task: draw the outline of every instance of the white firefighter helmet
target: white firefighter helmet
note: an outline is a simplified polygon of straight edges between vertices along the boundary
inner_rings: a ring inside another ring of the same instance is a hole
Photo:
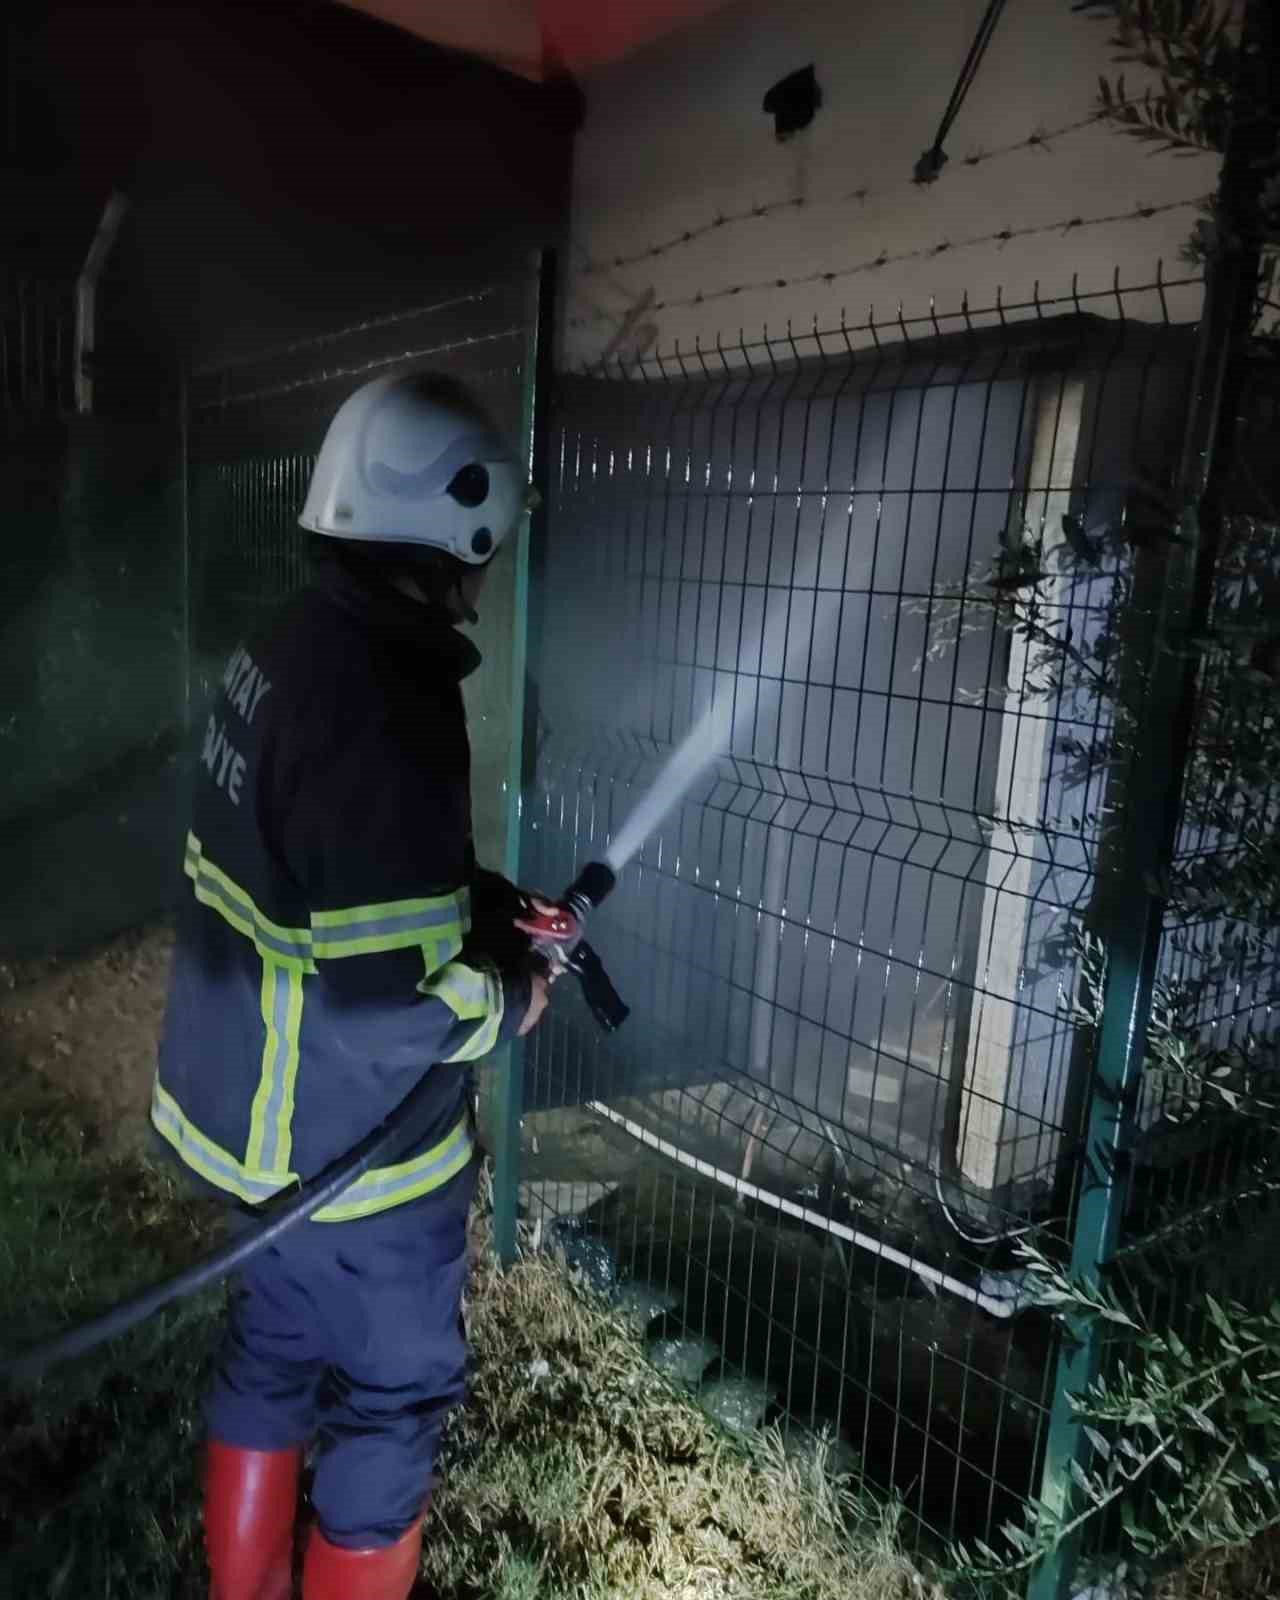
[[[305,530],[337,538],[374,543],[403,544],[439,549],[472,566],[484,565],[514,529],[525,504],[526,482],[513,456],[481,412],[428,376],[381,377],[360,387],[339,407],[324,438],[299,522]]]

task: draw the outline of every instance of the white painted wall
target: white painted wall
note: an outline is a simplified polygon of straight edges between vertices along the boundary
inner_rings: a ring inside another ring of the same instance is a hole
[[[1183,275],[1177,254],[1195,219],[1193,202],[1215,184],[1215,157],[1159,154],[1098,123],[966,167],[964,159],[1080,122],[1094,111],[1098,73],[1112,70],[1108,25],[1072,13],[1069,0],[1011,0],[947,145],[950,161],[937,183],[923,188],[911,182],[915,159],[929,144],[985,6],[985,0],[755,0],[724,12],[586,80],[587,118],[577,145],[564,355],[571,362],[598,356],[613,340],[626,313],[651,293],[654,307],[637,317],[641,342],[663,350],[762,328],[837,326],[844,307],[851,322],[894,315],[901,300],[907,315],[956,310],[965,291],[973,307],[1032,297],[1068,293],[1076,271],[1083,289],[1147,281],[1163,257],[1168,275]],[[809,130],[780,145],[760,101],[777,78],[812,61],[826,101]],[[764,216],[728,222],[659,255],[592,273],[587,262],[612,262],[757,206],[776,207]],[[1094,224],[1090,219],[1171,205],[1148,218]],[[1004,241],[970,242],[1003,230],[1043,229]],[[900,259],[869,268],[881,251]],[[830,271],[832,282],[794,282]]]
[[[976,316],[1001,298],[1014,316],[1038,295],[1048,311],[1070,311],[1073,274],[1082,293],[1151,283],[1162,260],[1167,279],[1191,276],[1178,255],[1217,176],[1215,157],[1178,158],[1128,139],[1095,117],[1098,74],[1113,71],[1109,26],[1072,13],[1070,0],[1011,0],[946,146],[950,160],[935,184],[916,186],[912,168],[929,145],[987,0],[747,0],[586,81],[588,113],[577,147],[563,352],[566,364],[679,350],[697,373],[696,341],[715,363],[715,343],[794,330],[806,355],[805,332],[847,326],[860,344],[871,307],[892,342],[894,317],[928,317],[932,303],[948,332],[965,298]],[[1039,858],[1014,829],[1041,815],[1049,774],[1048,724],[1020,716],[1016,697],[998,729],[999,780],[981,903],[980,1002],[969,1022],[959,1160],[967,1180],[985,1192],[1051,1158],[1029,1134],[1018,1147],[1018,1106],[1055,1120],[1061,1088],[1039,1034],[1031,1040],[1026,948],[1046,935],[1033,917],[1054,910]],[[1036,445],[1017,489],[1053,539],[1086,463],[1075,459],[1080,387],[1060,393],[1056,378],[1026,414]],[[796,1030],[777,1029],[778,1016],[802,1013],[803,983],[785,999],[786,951],[764,932],[756,947],[752,1041],[725,1050],[736,1061],[769,1057],[808,1070]],[[760,103],[773,82],[812,62],[825,99],[811,129],[780,145]],[[1193,287],[1125,297],[1126,317],[1194,319],[1200,297]],[[945,563],[969,561],[965,517],[935,531]],[[660,576],[669,550],[687,562],[688,528],[675,512],[671,536],[655,534]],[[945,1079],[944,1038],[907,1040],[909,1065],[922,1048]],[[886,1042],[852,1010],[841,1045]],[[879,951],[913,944],[902,922],[865,941]],[[732,499],[723,463],[704,477],[712,498]],[[821,779],[834,777],[830,749],[812,764],[793,760]],[[941,792],[915,769],[909,786],[925,802]],[[873,999],[877,984],[849,979],[849,994]],[[912,1115],[933,1128],[937,1106],[922,1100]],[[968,490],[955,478],[948,493],[963,510]],[[1089,299],[1082,308],[1107,315],[1117,303]],[[608,502],[608,482],[588,514],[599,518]],[[1015,652],[1008,671],[1015,689],[1024,668]],[[692,489],[665,483],[673,504]],[[893,666],[914,673],[908,651]],[[665,361],[646,376],[680,371]],[[695,641],[675,654],[695,659]]]

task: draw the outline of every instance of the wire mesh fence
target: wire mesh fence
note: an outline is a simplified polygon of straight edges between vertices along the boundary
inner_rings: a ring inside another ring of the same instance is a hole
[[[1123,913],[1114,820],[1126,804],[1113,711],[1125,664],[1148,636],[1161,584],[1161,527],[1187,421],[1200,282],[1158,280],[1145,286],[726,344],[561,378],[555,389],[546,538],[536,555],[531,619],[529,780],[521,804],[521,880],[553,892],[604,851],[672,749],[711,726],[725,741],[699,783],[625,868],[592,933],[634,1014],[622,1033],[605,1037],[575,1000],[562,1001],[524,1048],[523,1147],[498,1182],[522,1181],[528,1231],[629,1307],[657,1362],[733,1429],[776,1420],[800,1449],[819,1431],[908,1509],[908,1543],[935,1551],[948,1538],[992,1538],[1039,1490],[1061,1377],[1053,1322],[1027,1301],[1017,1245],[1065,1234],[1091,1170],[1081,1151],[1096,1080],[1078,1006],[1090,957],[1079,932]],[[513,281],[195,374],[188,392],[185,475],[192,714],[236,638],[305,571],[297,516],[323,427],[347,390],[375,373],[428,365],[470,378],[512,431],[528,398],[529,283]],[[1160,1315],[1208,1265],[1248,1278],[1246,1250],[1222,1251],[1224,1233],[1253,1219],[1266,1132],[1174,1122],[1168,1084],[1145,1084],[1118,1263]],[[1274,985],[1258,951],[1224,981],[1210,957],[1224,918],[1211,906],[1169,930],[1162,969],[1215,1039],[1266,1038]],[[497,860],[514,723],[502,707],[510,664],[500,659],[478,724],[477,834]],[[1222,569],[1218,613],[1241,622],[1267,607],[1275,572],[1253,558]],[[1203,761],[1216,761],[1237,679],[1228,657],[1211,658],[1201,684]],[[1174,868],[1187,873],[1233,847],[1222,818],[1186,815]],[[486,648],[498,651],[518,597],[499,595]],[[1256,438],[1275,407],[1257,384]],[[1269,468],[1256,448],[1249,511]]]
[[[1083,979],[1080,931],[1116,915],[1115,818],[1125,801],[1115,760],[1096,759],[1114,736],[1114,690],[1160,588],[1159,496],[1176,472],[1187,417],[1200,283],[1160,279],[1140,287],[813,333],[728,342],[562,379],[557,391],[548,537],[540,566],[536,776],[524,804],[522,875],[552,890],[601,855],[668,753],[708,721],[728,734],[705,778],[638,852],[592,930],[634,1015],[623,1032],[605,1038],[570,1001],[526,1045],[524,1190],[535,1234],[654,1310],[654,1347],[739,1424],[773,1418],[799,1433],[824,1423],[909,1510],[917,1542],[992,1536],[1037,1489],[1056,1382],[1052,1322],[1025,1302],[1013,1248],[1023,1236],[1065,1231],[1089,1168],[1079,1154],[1093,1084],[1090,1040],[1072,1017]]]
[[[1272,937],[1248,923],[1252,865],[1262,840],[1275,833],[1277,796],[1271,736],[1278,657],[1274,622],[1280,589],[1280,558],[1275,531],[1280,519],[1280,482],[1273,451],[1280,390],[1274,366],[1260,352],[1250,364],[1224,511],[1224,528],[1197,687],[1197,706],[1182,815],[1168,877],[1177,906],[1169,915],[1161,967],[1162,1009],[1221,1057],[1221,1091],[1198,1096],[1193,1085],[1163,1074],[1145,1079],[1139,1120],[1165,1179],[1130,1194],[1122,1252],[1128,1260],[1154,1253],[1156,1278],[1164,1276],[1163,1250],[1176,1238],[1211,1268],[1221,1290],[1251,1301],[1272,1287],[1247,1250],[1224,1257],[1213,1249],[1224,1209],[1243,1205],[1234,1229],[1265,1244],[1268,1235],[1249,1223],[1248,1206],[1266,1198],[1265,1169],[1273,1138],[1265,1120],[1232,1117],[1238,1097],[1274,1097],[1264,1081],[1275,1039],[1276,964]],[[1210,1225],[1202,1234],[1188,1225],[1199,1212]]]
[[[1247,1393],[1254,1376],[1233,1328],[1275,1307],[1280,1089],[1275,890],[1269,841],[1275,837],[1277,788],[1274,706],[1280,663],[1275,654],[1274,607],[1280,552],[1280,486],[1271,449],[1280,390],[1264,344],[1238,351],[1241,373],[1231,449],[1222,462],[1215,514],[1217,549],[1201,632],[1191,641],[1196,667],[1195,700],[1177,830],[1160,882],[1164,905],[1146,1066],[1134,1106],[1135,1138],[1109,1279],[1141,1310],[1149,1327],[1184,1350],[1216,1349],[1211,1374],[1241,1356],[1241,1373],[1227,1372],[1218,1388],[1195,1377],[1194,1357],[1178,1375],[1209,1413],[1241,1383]],[[1176,1460],[1140,1486],[1130,1516],[1138,1526],[1162,1527],[1183,1475],[1195,1470],[1166,1439],[1162,1447]],[[1250,1460],[1266,1479],[1251,1428],[1267,1411],[1261,1398],[1223,1431],[1215,1477],[1230,1479],[1233,1455]],[[1095,1559],[1115,1542],[1115,1517],[1092,1529],[1084,1554]],[[1121,1341],[1102,1370],[1142,1375],[1143,1365]],[[1084,1464],[1094,1472],[1103,1458],[1092,1440]],[[1245,1497],[1237,1510],[1243,1538],[1250,1518]],[[1162,1049],[1162,1042],[1176,1042],[1186,1057]]]
[[[6,415],[66,414],[72,410],[74,401],[73,355],[74,339],[73,287],[7,272],[0,284],[0,390]]]
[[[0,957],[25,963],[79,950],[153,914],[167,902],[178,843],[171,818],[180,746],[183,588],[177,522],[175,432],[168,417],[77,416],[75,386],[75,284],[8,271],[0,275],[0,474],[9,518],[0,601],[0,842]]]

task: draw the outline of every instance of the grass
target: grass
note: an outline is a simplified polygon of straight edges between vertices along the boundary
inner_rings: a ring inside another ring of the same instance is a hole
[[[503,1275],[487,1251],[483,1217],[476,1225],[477,1261],[467,1312],[475,1358],[472,1402],[452,1420],[441,1465],[443,1478],[426,1529],[426,1576],[441,1600],[893,1600],[925,1592],[896,1547],[895,1514],[824,1471],[820,1453],[801,1463],[787,1458],[776,1434],[739,1445],[655,1373],[636,1335],[546,1258],[530,1258]],[[138,1600],[204,1595],[197,1480],[199,1400],[218,1329],[222,1296],[215,1290],[31,1388],[0,1390],[0,1593]],[[209,1209],[184,1197],[165,1172],[107,1152],[80,1123],[75,1107],[29,1076],[0,1074],[0,1100],[8,1111],[0,1137],[0,1289],[6,1350],[21,1349],[162,1276],[209,1246],[217,1226]]]
[[[469,1307],[470,1336],[476,1359],[471,1405],[456,1416],[448,1437],[449,1473],[428,1528],[426,1571],[442,1593],[468,1600],[615,1600],[748,1600],[892,1600],[925,1593],[925,1586],[898,1548],[895,1509],[872,1498],[854,1479],[833,1477],[820,1450],[802,1459],[789,1458],[776,1431],[733,1440],[651,1367],[635,1332],[545,1257],[527,1257],[503,1275],[487,1252],[478,1260]]]
[[[195,1439],[203,1372],[215,1338],[220,1300],[216,1292],[185,1304],[86,1359],[25,1388],[0,1389],[0,1594],[142,1598],[194,1594],[198,1561]],[[0,1078],[5,1117],[0,1137],[0,1296],[5,1350],[23,1349],[185,1264],[209,1239],[216,1224],[209,1208],[184,1198],[167,1175],[136,1161],[109,1157],[69,1103],[29,1077],[7,1070]]]
[[[471,1402],[451,1422],[425,1541],[424,1574],[438,1600],[919,1600],[932,1592],[901,1552],[895,1510],[852,1477],[836,1478],[818,1452],[795,1460],[772,1431],[733,1440],[650,1366],[635,1332],[545,1257],[528,1257],[504,1275],[487,1250],[487,1224],[481,1214],[475,1224],[476,1266],[466,1312],[475,1359]],[[30,1389],[0,1389],[0,1593],[113,1600],[183,1600],[206,1594],[198,1506],[199,1398],[220,1322],[221,1295],[215,1290]],[[6,1351],[24,1347],[176,1268],[210,1245],[217,1225],[209,1208],[185,1198],[166,1173],[109,1153],[82,1125],[75,1106],[24,1075],[0,1071],[0,1300]],[[1280,1593],[1280,1545],[1273,1539],[1244,1552],[1206,1554],[1163,1585],[1154,1600],[1256,1600]]]

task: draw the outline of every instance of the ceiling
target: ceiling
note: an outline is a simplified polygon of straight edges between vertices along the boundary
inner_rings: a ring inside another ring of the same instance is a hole
[[[469,0],[462,6],[455,0],[341,0],[353,8],[368,13],[431,42],[479,56],[525,78],[540,82],[567,73],[576,76],[629,54],[656,39],[720,8],[728,0]]]

